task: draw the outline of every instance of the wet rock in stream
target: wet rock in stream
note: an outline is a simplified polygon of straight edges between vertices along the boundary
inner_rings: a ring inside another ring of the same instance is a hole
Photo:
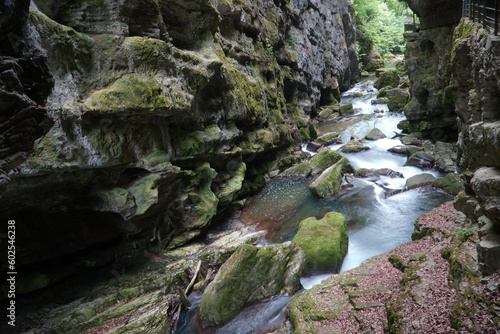
[[[220,268],[213,282],[208,285],[203,295],[200,307],[200,316],[203,321],[219,325],[226,323],[238,314],[247,304],[278,294],[297,291],[300,287],[300,277],[304,268],[306,256],[300,247],[293,243],[287,242],[280,245],[258,248],[248,244],[240,246],[232,256]]]

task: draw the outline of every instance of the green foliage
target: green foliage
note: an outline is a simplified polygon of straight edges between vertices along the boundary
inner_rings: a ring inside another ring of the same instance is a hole
[[[396,53],[404,46],[404,40],[402,35],[404,31],[404,15],[408,9],[406,3],[402,3],[396,0],[352,0],[356,11],[356,23],[358,31],[358,50],[361,55],[369,54],[375,50],[379,51],[382,55],[390,53]]]
[[[456,234],[458,238],[461,242],[464,242],[468,240],[470,236],[472,236],[474,233],[472,229],[470,228],[460,228],[462,229],[458,230]]]
[[[297,43],[301,38],[300,36],[296,34],[293,34],[289,36],[288,37],[286,40],[286,44],[289,49],[293,50],[295,47],[295,46]]]

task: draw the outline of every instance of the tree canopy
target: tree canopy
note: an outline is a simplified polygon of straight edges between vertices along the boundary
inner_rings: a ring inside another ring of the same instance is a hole
[[[369,54],[377,50],[380,54],[399,53],[404,45],[403,35],[405,18],[410,13],[406,3],[399,2],[398,0],[352,0],[356,11],[356,23],[358,31],[358,50],[361,55]]]

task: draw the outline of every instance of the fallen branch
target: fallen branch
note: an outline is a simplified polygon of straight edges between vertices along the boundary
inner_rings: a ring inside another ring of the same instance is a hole
[[[195,283],[198,275],[201,268],[202,261],[200,260],[197,265],[195,272],[189,284],[183,292],[180,288],[179,292],[181,296],[181,301],[178,306],[177,309],[176,313],[174,317],[175,320],[170,332],[171,334],[175,334],[176,332],[182,309],[183,304],[187,303],[186,302],[187,296]]]

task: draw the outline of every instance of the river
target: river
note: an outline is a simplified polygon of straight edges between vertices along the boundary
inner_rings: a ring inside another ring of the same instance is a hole
[[[386,198],[385,192],[394,189],[402,189],[407,178],[424,172],[417,167],[405,167],[406,157],[386,151],[388,148],[402,144],[398,139],[389,139],[398,133],[397,124],[406,118],[402,114],[389,112],[387,106],[379,104],[372,105],[371,101],[376,98],[376,90],[373,86],[374,77],[363,80],[343,94],[342,104],[352,103],[355,110],[354,114],[339,121],[320,123],[318,129],[320,134],[334,131],[339,133],[345,144],[353,135],[362,138],[372,129],[376,127],[386,134],[388,138],[363,143],[372,149],[356,153],[344,154],[351,162],[354,168],[365,168],[372,169],[389,168],[403,174],[403,179],[386,176],[364,179],[352,178],[353,187],[332,198],[319,198],[313,195],[306,186],[312,180],[308,178],[295,179],[275,178],[268,183],[261,193],[248,202],[243,211],[247,223],[259,224],[258,227],[268,231],[266,238],[259,245],[278,244],[292,239],[297,232],[299,222],[308,217],[322,218],[327,212],[335,211],[345,215],[349,232],[349,249],[340,272],[357,267],[364,260],[392,249],[410,240],[415,220],[424,213],[453,198],[449,195],[430,186],[411,190]],[[265,332],[281,319],[290,296],[279,296],[246,308],[240,315],[221,328],[207,330],[202,333],[226,333],[240,334]],[[201,297],[195,294],[192,298],[192,307],[184,313],[179,326],[178,333],[201,333],[196,327],[196,313]],[[306,290],[336,272],[332,272],[321,275],[301,278],[301,283]],[[330,149],[338,149],[343,145],[331,145]],[[438,171],[424,171],[439,176]],[[353,97],[354,93],[362,93],[361,97]]]

